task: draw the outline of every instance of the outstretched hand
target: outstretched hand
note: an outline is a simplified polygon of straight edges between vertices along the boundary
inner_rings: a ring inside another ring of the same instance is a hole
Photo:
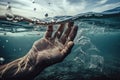
[[[32,48],[33,48],[35,52],[32,54],[35,55],[37,56],[36,60],[36,64],[41,64],[41,62],[44,62],[44,65],[47,66],[60,62],[70,53],[72,48],[74,44],[73,41],[76,35],[78,27],[76,25],[75,27],[73,22],[69,22],[67,26],[64,25],[66,24],[61,24],[57,30],[54,34],[53,36],[53,26],[51,25],[49,25],[45,34],[45,37],[44,38],[39,40],[34,43]],[[66,31],[65,29],[66,27]]]
[[[74,44],[73,41],[76,35],[78,27],[76,25],[75,27],[73,22],[69,22],[67,26],[66,27],[64,23],[60,25],[57,31],[53,34],[53,26],[51,25],[49,25],[45,34],[44,38],[39,40],[34,43],[32,47],[28,53],[28,54],[21,58],[13,61],[7,64],[0,66],[0,80],[2,79],[3,80],[32,80],[45,68],[56,63],[60,62],[70,53],[72,48]]]

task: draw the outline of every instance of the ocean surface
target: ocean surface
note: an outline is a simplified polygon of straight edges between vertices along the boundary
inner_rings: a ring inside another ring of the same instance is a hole
[[[59,22],[68,20],[76,22],[75,23],[75,25],[78,25],[79,29],[76,37],[74,41],[76,43],[75,44],[70,55],[66,57],[64,61],[60,63],[56,64],[45,69],[39,76],[34,79],[37,80],[120,80],[120,13],[113,13],[107,14],[109,13],[105,12],[100,14],[92,13],[85,13],[74,16],[57,16],[53,18],[46,18],[42,20],[49,23],[51,20],[55,20]],[[0,64],[4,64],[26,55],[32,46],[34,42],[35,41],[43,37],[45,33],[46,29],[46,27],[45,26],[30,24],[32,23],[13,21],[9,19],[3,20],[1,18],[0,23]],[[56,29],[57,24],[53,27]]]

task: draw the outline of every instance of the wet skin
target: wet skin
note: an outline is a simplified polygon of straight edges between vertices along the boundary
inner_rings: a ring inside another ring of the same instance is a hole
[[[21,58],[11,62],[4,65],[0,66],[0,79],[7,80],[31,80],[35,78],[38,74],[47,67],[54,64],[58,63],[64,60],[65,57],[70,53],[72,48],[74,44],[74,42],[73,41],[77,33],[78,28],[76,25],[75,27],[73,22],[70,22],[67,24],[67,28],[65,28],[66,26],[65,26],[66,24],[64,23],[60,24],[60,25],[55,33],[53,35],[53,25],[49,25],[45,34],[45,36],[41,39],[37,41],[35,41],[32,47],[28,53],[24,56]]]

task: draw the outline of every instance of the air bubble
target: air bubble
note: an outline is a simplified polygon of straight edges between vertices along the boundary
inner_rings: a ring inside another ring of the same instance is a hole
[[[0,64],[4,64],[2,63],[6,60],[2,57],[0,57]]]
[[[9,40],[6,40],[6,44],[8,41]]]
[[[19,48],[19,52],[20,51],[23,49]]]
[[[14,52],[16,51],[15,47],[14,50],[13,48]]]

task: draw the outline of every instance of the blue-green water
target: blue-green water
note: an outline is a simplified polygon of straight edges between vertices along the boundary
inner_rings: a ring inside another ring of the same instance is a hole
[[[112,17],[100,18],[90,18],[78,19],[74,21],[76,26],[77,24],[79,28],[75,41],[74,39],[75,44],[70,55],[66,57],[66,59],[62,62],[49,67],[42,72],[35,80],[120,80],[120,58],[119,60],[120,54],[120,16],[113,17],[111,16]],[[6,60],[2,63],[4,64],[14,60],[23,56],[28,52],[34,42],[35,41],[43,37],[46,28],[41,29],[41,28],[37,31],[36,32],[34,28],[23,28],[27,30],[18,32],[16,31],[20,26],[19,24],[17,29],[16,26],[18,25],[15,23],[11,21],[8,25],[7,23],[10,21],[6,21],[6,24],[6,25],[2,23],[5,22],[1,20],[0,27],[1,25],[0,32],[0,57],[2,57]],[[14,25],[10,23],[14,23],[15,25]]]

